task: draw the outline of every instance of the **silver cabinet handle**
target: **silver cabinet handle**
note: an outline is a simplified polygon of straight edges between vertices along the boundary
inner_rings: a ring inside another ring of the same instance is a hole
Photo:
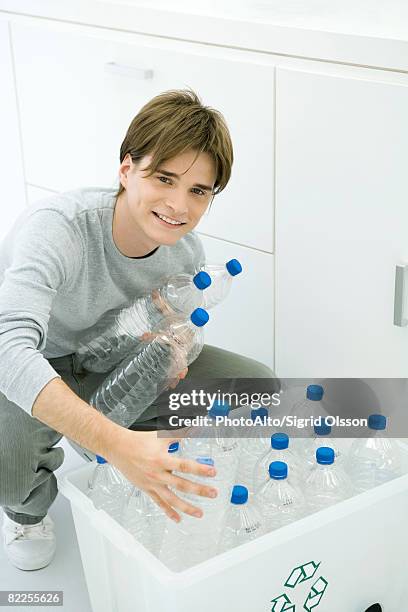
[[[403,327],[408,325],[408,319],[404,317],[404,304],[408,282],[408,264],[403,265],[396,265],[395,278],[394,312],[394,325]]]
[[[104,66],[105,72],[117,75],[131,77],[140,80],[145,80],[153,78],[153,70],[134,67],[114,62],[107,62]]]

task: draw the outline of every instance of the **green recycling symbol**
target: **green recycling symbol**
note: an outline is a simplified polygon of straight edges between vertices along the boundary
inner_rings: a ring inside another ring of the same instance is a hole
[[[314,578],[320,564],[310,561],[294,568],[285,582],[283,586],[293,589],[298,585]],[[303,603],[303,610],[310,612],[316,608],[320,603],[327,588],[328,584],[327,580],[323,576],[319,576],[311,586],[305,601]],[[296,612],[296,605],[290,599],[287,594],[283,593],[271,600],[272,605],[271,612]]]

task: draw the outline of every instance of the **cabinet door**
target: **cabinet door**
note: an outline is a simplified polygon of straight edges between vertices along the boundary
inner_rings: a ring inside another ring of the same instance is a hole
[[[235,245],[216,239],[199,234],[205,250],[207,263],[224,263],[233,258],[237,258],[242,265],[244,271],[233,279],[230,293],[224,302],[210,310],[210,320],[205,329],[205,339],[206,343],[253,358],[274,369],[274,328],[273,305],[274,296],[273,291],[273,256],[251,249]]]
[[[62,191],[88,185],[112,185],[117,183],[120,146],[130,122],[144,104],[158,93],[170,89],[192,87],[201,97],[204,103],[218,109],[224,114],[231,131],[235,150],[235,160],[231,182],[226,191],[217,196],[209,214],[203,218],[200,229],[208,234],[269,252],[273,250],[273,90],[273,69],[258,55],[223,49],[215,50],[206,46],[91,29],[81,30],[67,26],[33,26],[18,23],[13,25],[13,42],[15,50],[17,79],[22,121],[22,132],[28,182],[41,187]]]
[[[278,375],[300,377],[408,377],[408,328],[394,325],[394,297],[396,265],[408,263],[408,189],[407,172],[408,150],[408,85],[362,79],[279,69],[277,73],[276,126],[276,366]],[[401,302],[408,317],[407,296]]]
[[[12,61],[10,50],[9,23],[0,17],[0,80],[1,86],[0,109],[0,173],[1,195],[0,218],[0,242],[6,234],[25,205],[25,194],[23,164],[20,145],[20,139]]]

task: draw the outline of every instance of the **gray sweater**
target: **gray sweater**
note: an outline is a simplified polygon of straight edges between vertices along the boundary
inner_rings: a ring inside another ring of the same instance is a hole
[[[23,211],[0,246],[0,392],[30,414],[37,395],[50,380],[59,376],[47,359],[75,352],[82,337],[110,310],[126,306],[155,286],[159,286],[165,277],[178,272],[194,273],[205,261],[204,251],[198,236],[192,231],[172,246],[161,246],[149,256],[142,258],[125,257],[117,248],[112,237],[112,223],[116,190],[110,188],[90,187],[50,196],[37,202]]]

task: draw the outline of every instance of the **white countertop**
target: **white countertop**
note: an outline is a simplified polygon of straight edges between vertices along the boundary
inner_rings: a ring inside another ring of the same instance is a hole
[[[398,70],[408,72],[408,2],[404,0],[234,0],[203,0],[199,2],[191,0],[43,0],[0,0],[0,11],[71,22],[176,39],[286,55]]]

